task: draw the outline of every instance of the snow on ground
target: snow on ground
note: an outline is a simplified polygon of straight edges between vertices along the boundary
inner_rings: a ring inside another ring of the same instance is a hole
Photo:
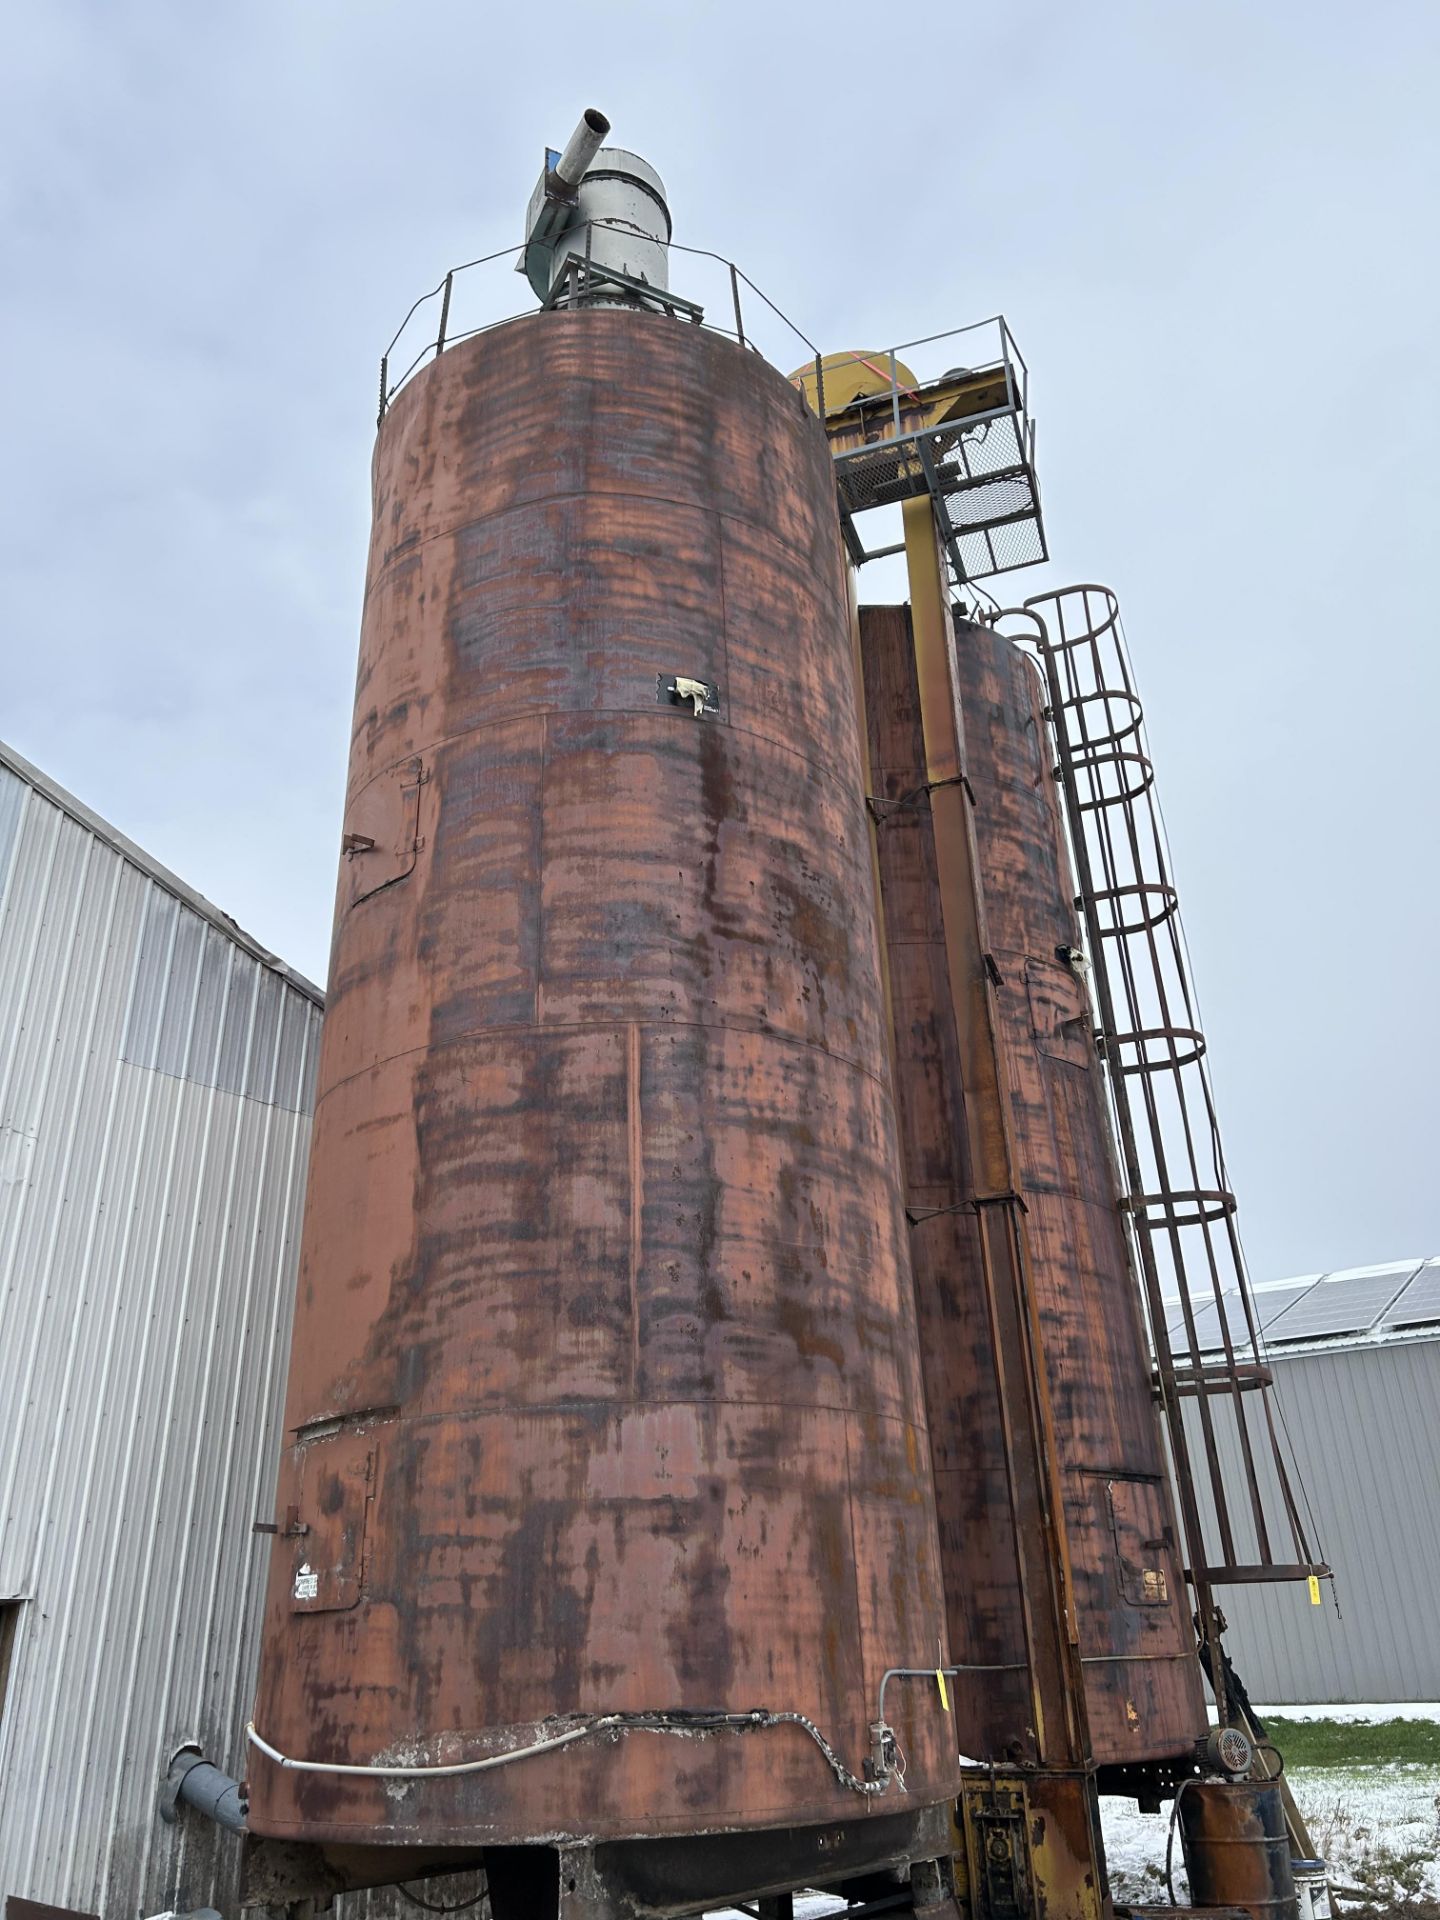
[[[797,1920],[817,1920],[820,1916],[844,1913],[844,1903],[822,1895],[803,1895],[796,1898],[794,1911]],[[706,1920],[746,1920],[746,1916],[736,1909],[725,1909],[706,1917]]]
[[[1296,1721],[1326,1720],[1339,1723],[1380,1722],[1391,1720],[1440,1720],[1440,1702],[1383,1702],[1335,1705],[1314,1704],[1257,1706],[1253,1709],[1263,1721],[1275,1717]]]
[[[1171,1805],[1161,1814],[1140,1814],[1133,1800],[1105,1796],[1100,1803],[1107,1865],[1114,1899],[1121,1904],[1159,1904],[1167,1899],[1163,1874]],[[1174,1846],[1174,1877],[1176,1897],[1183,1900],[1189,1895],[1178,1834]]]
[[[1379,1765],[1291,1768],[1289,1782],[1320,1856],[1330,1864],[1332,1881],[1377,1895],[1440,1898],[1440,1769],[1411,1761]],[[1165,1899],[1163,1874],[1170,1806],[1161,1815],[1140,1815],[1132,1801],[1106,1798],[1101,1803],[1107,1856],[1117,1900],[1137,1903]],[[1393,1720],[1440,1720],[1440,1703],[1383,1703],[1368,1703],[1258,1706],[1260,1719],[1324,1720],[1347,1724]],[[1187,1892],[1178,1835],[1173,1853],[1176,1895],[1183,1899]]]
[[[1359,1887],[1381,1898],[1403,1894],[1440,1899],[1440,1769],[1416,1763],[1396,1763],[1384,1766],[1301,1768],[1291,1771],[1290,1784],[1321,1856],[1330,1862],[1333,1880],[1342,1886]],[[1117,1902],[1152,1904],[1165,1901],[1164,1868],[1170,1811],[1142,1815],[1131,1800],[1105,1797],[1101,1803],[1107,1862]],[[1341,1722],[1430,1719],[1440,1721],[1440,1703],[1384,1703],[1257,1707],[1260,1717]],[[811,1894],[796,1899],[796,1920],[814,1920],[843,1911],[839,1902]],[[1178,1834],[1174,1846],[1175,1893],[1182,1902],[1189,1896]],[[735,1909],[726,1909],[709,1920],[745,1920]]]
[[[1413,1763],[1364,1768],[1305,1769],[1294,1774],[1291,1784],[1320,1856],[1330,1863],[1334,1882],[1367,1888],[1372,1883],[1389,1891],[1391,1882],[1412,1894],[1440,1898],[1440,1769]],[[1413,1883],[1407,1887],[1400,1875],[1407,1875]]]
[[[1296,1770],[1290,1782],[1318,1852],[1330,1865],[1332,1882],[1377,1895],[1440,1898],[1440,1770],[1412,1764],[1376,1768],[1319,1768]],[[1133,1801],[1106,1797],[1100,1802],[1108,1866],[1116,1902],[1140,1904],[1166,1901],[1163,1872],[1171,1806],[1155,1816],[1138,1813]],[[1175,1892],[1181,1902],[1189,1897],[1178,1833],[1174,1845]]]

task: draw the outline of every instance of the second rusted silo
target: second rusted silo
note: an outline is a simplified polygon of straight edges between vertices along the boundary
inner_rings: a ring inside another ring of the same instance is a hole
[[[911,1848],[919,1814],[957,1791],[956,1741],[934,1683],[892,1682],[886,1706],[908,1760],[908,1797],[862,1779],[884,1669],[935,1668],[945,1634],[927,1434],[892,1111],[847,606],[828,447],[798,393],[757,355],[684,321],[616,307],[537,313],[451,349],[410,382],[384,420],[376,456],[374,525],[279,1503],[251,1768],[252,1828],[268,1836],[418,1849],[764,1830],[842,1824],[855,1862]]]
[[[992,982],[1000,1053],[1059,1470],[1092,1758],[1102,1769],[1186,1757],[1206,1727],[1206,1712],[1137,1288],[1129,1267],[1106,1112],[1038,671],[1026,654],[988,627],[957,622],[953,655],[988,952],[974,957]],[[967,1107],[944,955],[945,932],[926,793],[926,760],[910,611],[896,606],[861,611],[869,739],[876,786],[882,899],[890,961],[898,1098],[954,1658],[978,1670],[956,1680],[962,1743],[979,1758],[1027,1760],[1036,1754],[1004,1437],[978,1243],[968,1133],[984,1120]]]

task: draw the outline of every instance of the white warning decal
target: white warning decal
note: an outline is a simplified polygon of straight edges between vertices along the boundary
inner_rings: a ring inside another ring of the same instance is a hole
[[[318,1574],[312,1570],[307,1562],[301,1565],[295,1576],[293,1595],[295,1600],[314,1600],[318,1595]]]

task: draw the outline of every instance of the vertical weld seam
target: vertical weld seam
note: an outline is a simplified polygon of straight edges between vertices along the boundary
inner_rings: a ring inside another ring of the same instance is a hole
[[[847,1527],[851,1544],[851,1576],[854,1595],[857,1648],[865,1721],[869,1719],[870,1685],[870,1637],[867,1631],[867,1618],[860,1586],[861,1574],[856,1528],[855,1502],[851,1464],[851,1438],[852,1412],[846,1408],[841,1414],[845,1451],[845,1486]],[[878,1687],[878,1673],[875,1678]]]
[[[719,605],[720,661],[723,713],[724,723],[733,725],[734,720],[728,651],[728,621],[725,586],[725,521],[723,515],[716,511],[715,516],[717,551],[717,580]]]
[[[542,713],[539,720],[541,763],[537,788],[536,854],[534,908],[534,945],[531,1023],[539,1030],[543,1019],[543,978],[545,943],[544,881],[545,867],[544,853],[549,722],[549,713]]]
[[[638,1023],[630,1022],[627,1033],[627,1131],[629,1162],[629,1297],[632,1400],[639,1396],[640,1334],[638,1303],[638,1282],[643,1253],[643,1212],[644,1188],[643,1143],[640,1078],[641,1052],[641,1031]]]

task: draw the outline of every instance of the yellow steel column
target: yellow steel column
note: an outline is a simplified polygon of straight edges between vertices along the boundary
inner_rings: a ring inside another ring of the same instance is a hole
[[[893,1105],[897,1099],[891,967],[881,895],[880,866],[876,820],[868,805],[868,796],[875,794],[874,771],[871,761],[861,641],[858,570],[846,560],[846,572],[857,720],[863,780],[867,797],[867,823],[875,904],[875,921],[880,965],[886,1047],[890,1070],[890,1090]]]
[[[903,505],[914,643],[950,990],[954,1009],[994,1340],[1027,1643],[1037,1748],[1042,1765],[1081,1766],[1088,1760],[1082,1673],[1041,1330],[1031,1282],[1001,1033],[964,755],[964,738],[954,662],[955,642],[932,503],[924,496]]]
[[[989,949],[955,668],[955,639],[932,501],[926,497],[904,503],[903,512],[914,646],[950,993],[953,1002],[1008,1479],[1039,1771],[1005,1777],[1025,1808],[1023,1822],[1008,1818],[992,1833],[1000,1778],[992,1767],[965,1791],[965,1833],[970,1872],[970,1911],[984,1919],[996,1844],[1023,1846],[1031,1904],[1056,1920],[1097,1920],[1109,1911],[1090,1758],[1083,1674],[1042,1334],[1031,1276],[996,989],[998,973]],[[986,1831],[976,1859],[978,1829]]]

